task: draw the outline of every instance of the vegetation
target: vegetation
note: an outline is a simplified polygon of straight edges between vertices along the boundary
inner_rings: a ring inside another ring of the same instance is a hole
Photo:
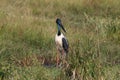
[[[120,6],[120,0],[1,0],[0,5],[0,79],[3,80],[71,80],[72,71],[76,69],[76,75],[75,80],[120,80],[120,9],[119,4]],[[55,21],[57,17],[61,18],[65,28],[67,32],[66,35],[68,39],[70,46],[69,51],[68,58],[69,68],[59,68],[55,67],[56,62],[55,61],[55,57],[57,52],[55,47],[54,38],[57,30]]]

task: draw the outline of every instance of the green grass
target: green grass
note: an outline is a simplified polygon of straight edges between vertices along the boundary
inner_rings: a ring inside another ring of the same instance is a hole
[[[70,76],[73,70],[76,70],[76,80],[119,80],[120,78],[120,21],[120,1],[116,0],[85,0],[68,0],[70,1],[62,0],[18,0],[1,0],[0,5],[0,79],[3,80],[70,80]],[[56,25],[55,21],[57,17],[61,18],[64,26],[67,32],[66,35],[68,39],[70,47],[68,55],[68,59],[69,67],[63,69],[55,67],[55,57],[57,53],[55,46],[54,38],[57,31]],[[48,65],[50,66],[44,66],[43,63]]]

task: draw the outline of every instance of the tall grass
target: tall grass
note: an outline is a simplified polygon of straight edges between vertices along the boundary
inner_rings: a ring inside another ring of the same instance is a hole
[[[3,80],[70,80],[74,70],[75,70],[76,80],[120,80],[120,74],[119,70],[120,64],[120,26],[120,11],[119,4],[120,6],[120,1],[116,0],[78,0],[68,0],[70,1],[62,0],[50,0],[52,1],[44,0],[10,0],[12,1],[5,0],[1,0],[0,7],[0,79]],[[69,66],[66,68],[59,68],[55,67],[56,62],[55,61],[55,57],[57,52],[55,47],[54,38],[57,31],[55,20],[58,16],[61,18],[65,28],[67,31],[66,35],[68,39],[70,47],[68,55],[68,59]]]

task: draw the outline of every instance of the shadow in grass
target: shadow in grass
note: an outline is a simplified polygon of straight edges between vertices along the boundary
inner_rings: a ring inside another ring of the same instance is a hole
[[[30,66],[39,65],[40,64],[42,66],[47,68],[56,67],[56,60],[54,58],[50,57],[46,57],[39,55],[30,55],[32,56],[27,56],[23,58],[22,59],[17,61],[16,59],[15,64],[18,66],[24,67],[25,66]]]

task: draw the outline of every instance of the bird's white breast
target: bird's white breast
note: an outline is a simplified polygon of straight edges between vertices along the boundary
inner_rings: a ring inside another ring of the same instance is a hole
[[[55,37],[55,42],[61,46],[62,46],[62,38],[64,38],[64,36],[61,32],[61,35],[58,36],[57,33]]]

